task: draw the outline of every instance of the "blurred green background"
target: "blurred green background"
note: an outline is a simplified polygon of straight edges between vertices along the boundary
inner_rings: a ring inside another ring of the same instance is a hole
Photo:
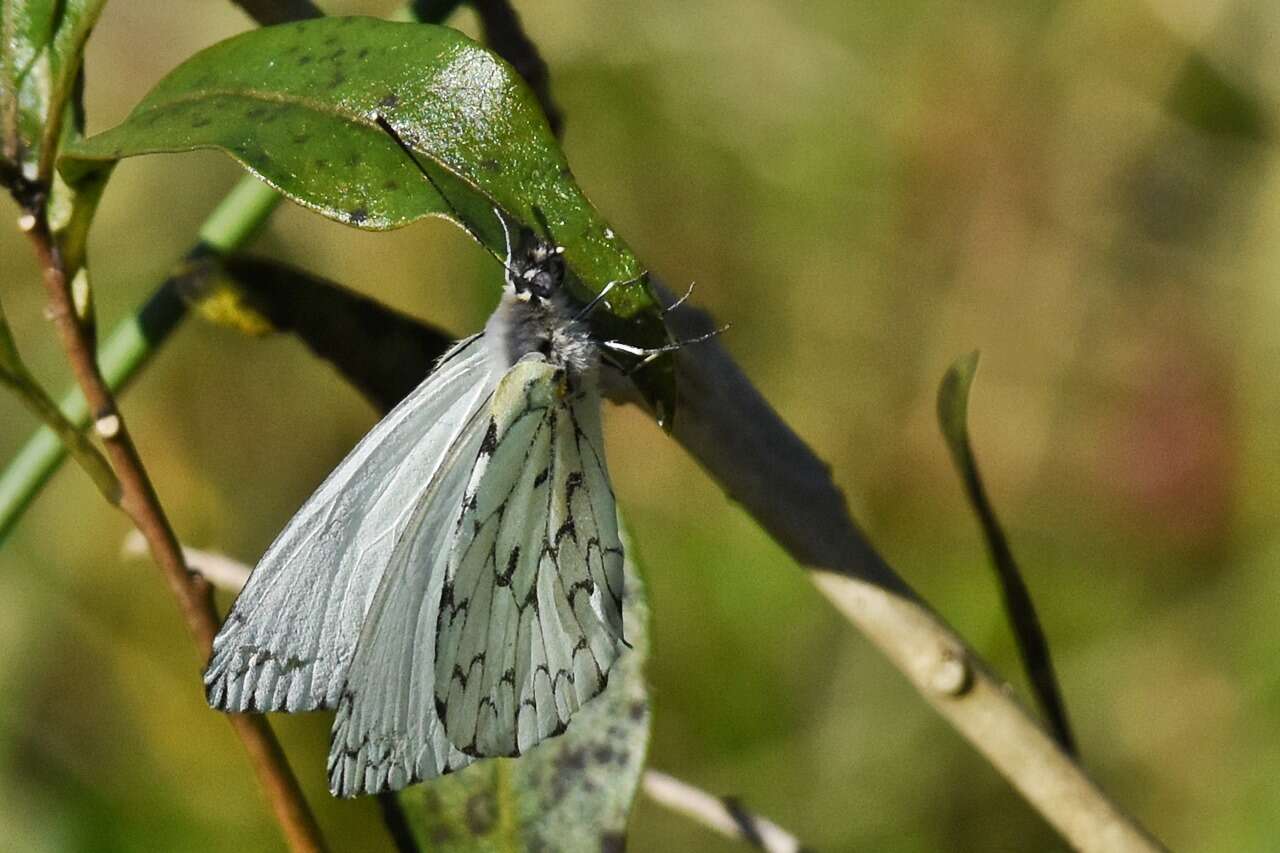
[[[1280,6],[1263,0],[1084,0],[1072,3],[660,1],[632,4],[550,0],[517,4],[552,69],[554,92],[567,117],[566,149],[582,186],[642,259],[674,285],[697,280],[696,300],[733,325],[723,341],[785,417],[831,465],[858,519],[895,567],[1021,690],[1017,661],[982,547],[933,419],[935,386],[953,357],[977,347],[985,354],[970,408],[975,449],[1041,612],[1088,769],[1176,850],[1272,850],[1280,833],[1280,535],[1275,516],[1280,503],[1280,177],[1274,132],[1280,84]],[[734,793],[820,850],[1041,850],[1061,847],[1042,822],[815,593],[801,571],[639,412],[609,408],[605,422],[616,488],[649,581],[654,619],[652,765],[716,793]],[[242,752],[225,721],[204,708],[197,657],[155,569],[119,555],[127,527],[74,468],[57,475],[0,555],[0,848],[26,851],[107,850],[243,851],[281,847]],[[357,394],[292,340],[252,340],[190,320],[127,396],[124,410],[182,539],[250,562],[376,416]],[[439,220],[386,235],[357,233],[286,204],[254,249],[336,279],[461,335],[479,327],[497,296],[498,273],[489,257]],[[197,154],[127,160],[111,182],[91,243],[103,327],[138,305],[191,242],[200,221],[240,172],[221,155]],[[124,0],[109,4],[87,52],[89,130],[111,127],[166,72],[196,50],[251,25],[229,2]],[[337,850],[389,850],[374,804],[333,802],[324,791],[328,717],[276,718],[276,726]],[[23,353],[51,388],[67,384],[28,247],[13,228],[0,230],[0,284]],[[642,799],[634,816],[631,850],[741,850]],[[0,459],[8,459],[35,425],[23,408],[0,397]],[[329,13],[391,14],[393,2],[333,3]]]

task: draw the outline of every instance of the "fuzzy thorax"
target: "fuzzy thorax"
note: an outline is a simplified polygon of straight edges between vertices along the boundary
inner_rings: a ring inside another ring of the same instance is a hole
[[[599,349],[591,339],[586,324],[575,318],[577,310],[562,291],[555,291],[545,298],[527,294],[518,295],[507,289],[485,328],[485,333],[496,370],[505,371],[531,352],[541,354],[551,364],[565,368],[572,389],[581,388],[583,381],[594,381],[599,365]]]

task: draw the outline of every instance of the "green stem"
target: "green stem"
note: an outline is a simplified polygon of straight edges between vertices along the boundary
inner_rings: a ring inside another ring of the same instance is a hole
[[[182,273],[177,272],[164,282],[137,313],[125,319],[114,329],[100,349],[98,357],[104,377],[114,392],[123,389],[185,315],[185,305],[178,291]],[[282,197],[273,190],[251,176],[242,179],[209,216],[199,232],[199,242],[190,255],[224,254],[240,248],[258,232]],[[24,445],[0,477],[0,545],[4,541],[35,497],[67,456],[67,447],[52,429],[43,426]],[[90,414],[82,394],[76,389],[65,394],[59,408],[67,423],[76,435],[88,425]]]

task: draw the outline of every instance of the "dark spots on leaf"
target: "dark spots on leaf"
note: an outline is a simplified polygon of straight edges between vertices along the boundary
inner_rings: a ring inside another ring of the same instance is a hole
[[[622,833],[612,832],[601,835],[601,853],[625,853],[626,845],[626,836]]]
[[[628,715],[632,721],[638,722],[644,719],[647,713],[647,703],[642,700],[636,700],[629,706]]]
[[[555,765],[557,771],[570,772],[579,772],[585,769],[587,765],[585,749],[579,748],[566,748],[556,760]]]
[[[600,744],[595,747],[592,754],[592,758],[599,764],[608,764],[612,762],[616,754],[612,748],[607,744]]]
[[[311,63],[313,58],[308,55],[302,55],[297,61],[297,65],[302,66],[307,65]]]
[[[491,172],[497,173],[501,172],[502,166],[498,160],[491,158],[485,158],[480,161],[481,167]]]
[[[317,158],[314,160],[315,166],[319,169],[328,169],[331,165],[331,161],[325,158]]]
[[[483,791],[470,796],[466,802],[465,813],[467,827],[473,835],[480,836],[485,835],[492,831],[498,821],[498,804],[493,791]]]
[[[267,115],[269,111],[267,107],[262,105],[258,105],[252,107],[245,112],[245,118],[252,119],[259,119]]]
[[[193,128],[199,128],[204,127],[210,124],[211,120],[208,116],[198,115],[192,118],[190,125]]]
[[[346,74],[343,71],[339,70],[334,73],[328,84],[330,88],[336,88],[342,85],[348,79]]]
[[[369,48],[365,47],[360,49],[356,55],[358,59],[364,60],[369,54]]]
[[[388,179],[383,182],[382,188],[388,190],[393,191],[399,188],[399,184],[396,180],[392,179]]]
[[[335,35],[330,35],[324,39],[324,44],[331,46],[335,45],[339,43],[339,38]]]
[[[359,166],[362,162],[362,155],[358,152],[352,152],[347,155],[345,162],[348,167],[354,167]]]
[[[325,59],[332,62],[338,60],[347,53],[346,48],[339,48],[332,53],[327,55]]]
[[[357,208],[348,212],[348,219],[353,224],[359,224],[365,222],[368,218],[368,211],[364,208]]]
[[[309,134],[305,133],[297,133],[292,136],[292,141],[296,144],[300,145],[306,143],[310,138]]]
[[[582,748],[566,747],[555,760],[550,785],[550,797],[552,804],[558,803],[577,783],[586,767],[586,751]]]
[[[398,104],[399,100],[398,95],[391,93],[382,98],[378,105],[385,108],[393,108]]]
[[[570,168],[566,165],[559,168],[559,176],[563,178],[572,178],[572,172]]]

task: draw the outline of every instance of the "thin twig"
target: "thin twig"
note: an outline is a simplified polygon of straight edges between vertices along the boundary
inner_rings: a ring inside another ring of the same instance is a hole
[[[12,377],[0,371],[0,385],[10,388],[23,404],[57,436],[66,450],[89,476],[105,500],[113,505],[118,504],[121,498],[120,486],[109,464],[84,433],[68,420],[56,405],[34,381],[26,381],[22,378]]]
[[[1074,756],[1078,755],[1061,690],[1053,666],[1047,638],[1040,623],[1032,598],[984,486],[973,450],[968,428],[968,401],[971,382],[978,364],[978,352],[958,360],[947,372],[939,388],[937,403],[939,422],[952,458],[979,522],[1000,587],[1003,601],[1029,682],[1054,735],[1064,750]]]
[[[796,837],[771,821],[747,811],[733,798],[715,796],[659,771],[645,770],[642,780],[642,791],[656,803],[692,819],[725,836],[742,841],[758,849],[774,853],[799,853],[805,849]]]
[[[184,545],[182,549],[183,557],[189,570],[199,574],[214,587],[237,595],[247,581],[251,571],[249,566],[235,559],[219,553],[192,548]],[[148,544],[141,532],[135,529],[126,536],[121,549],[122,556],[129,558],[145,558],[148,554]]]
[[[28,212],[35,218],[28,233],[43,275],[51,316],[76,379],[95,418],[95,424],[122,488],[121,506],[146,539],[152,555],[177,601],[202,658],[207,658],[220,623],[207,581],[188,571],[179,546],[109,388],[98,367],[92,342],[76,315],[67,276],[43,207]],[[264,718],[257,715],[231,715],[227,716],[244,745],[292,851],[319,851],[325,849],[320,831],[278,743]]]
[[[934,708],[987,758],[1069,843],[1084,851],[1158,851],[1163,847],[1096,785],[952,629],[944,623],[888,565],[854,523],[828,468],[773,410],[717,340],[676,353],[680,397],[674,435],[696,461],[802,565],[820,591],[885,654]],[[705,312],[684,307],[667,318],[677,336],[692,337],[717,327]]]
[[[515,68],[529,85],[538,100],[554,134],[559,138],[563,127],[563,115],[551,96],[549,71],[536,46],[525,32],[518,15],[507,0],[469,0],[482,22],[486,43]]]
[[[81,430],[71,423],[30,373],[20,356],[8,326],[2,305],[0,308],[0,386],[8,387],[34,415],[56,434],[67,450],[91,478],[108,503],[116,504],[120,499],[120,487],[108,462]]]

